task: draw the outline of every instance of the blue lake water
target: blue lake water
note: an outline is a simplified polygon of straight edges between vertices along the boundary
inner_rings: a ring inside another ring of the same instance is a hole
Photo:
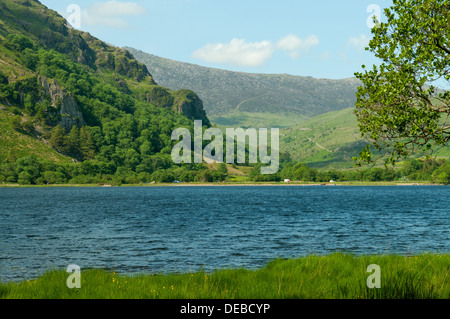
[[[107,268],[122,273],[167,273],[242,267],[258,269],[274,258],[296,257],[311,254],[327,254],[338,251],[357,254],[394,253],[406,255],[427,252],[449,252],[450,187],[444,186],[331,187],[317,186],[229,186],[197,187],[154,187],[70,188],[0,188],[0,281],[13,281],[33,278],[53,268],[65,269],[69,264],[76,264],[83,268]]]

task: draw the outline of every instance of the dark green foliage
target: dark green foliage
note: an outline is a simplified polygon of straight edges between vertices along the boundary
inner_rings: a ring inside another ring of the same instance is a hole
[[[119,166],[112,162],[108,162],[86,159],[82,162],[59,164],[46,160],[40,160],[33,156],[20,158],[13,162],[8,162],[0,163],[0,183],[17,183],[25,185],[64,184],[68,183],[75,184],[105,184],[112,183],[117,185],[126,184],[133,184],[154,182],[171,183],[175,181],[188,182],[209,182],[225,180],[226,174],[211,170],[201,165],[173,166],[167,156],[153,155],[145,159],[144,164],[140,164],[136,166],[133,162],[133,155],[129,158],[125,158],[124,164]],[[135,155],[139,154],[129,151]]]
[[[14,163],[9,163],[8,162],[0,164],[0,182],[17,182],[17,176]]]
[[[87,159],[93,159],[95,155],[96,148],[94,142],[94,140],[91,129],[87,126],[84,126],[80,129],[79,134],[79,147],[78,149],[82,158]]]
[[[93,159],[97,155],[100,160],[113,162],[117,166],[125,165],[129,169],[135,171],[145,157],[171,148],[172,144],[170,137],[172,130],[179,126],[189,127],[193,124],[184,117],[171,111],[166,108],[173,103],[173,99],[166,89],[152,85],[147,96],[154,96],[157,101],[162,104],[160,108],[143,101],[139,101],[134,96],[122,92],[109,83],[102,83],[96,76],[91,74],[83,67],[74,63],[70,59],[55,51],[48,51],[40,49],[37,54],[40,60],[36,67],[45,77],[55,78],[65,87],[74,93],[82,107],[88,123],[101,125],[94,127],[87,126],[82,128],[74,127],[70,132],[66,132],[59,126],[55,126],[50,133],[50,145],[61,152],[79,159]],[[27,86],[33,88],[35,92],[33,96],[28,92],[25,96],[25,110],[30,114],[36,114],[36,119],[43,119],[49,122],[56,120],[51,112],[52,108],[48,100],[34,103],[39,93],[35,86],[36,80]],[[26,86],[21,81],[16,86]],[[17,129],[21,129],[21,125],[17,125]]]
[[[174,142],[170,139],[174,128],[185,127],[193,131],[193,120],[186,118],[199,112],[207,127],[209,122],[195,93],[189,91],[177,92],[156,85],[144,64],[139,64],[128,51],[108,45],[86,33],[67,28],[64,19],[56,13],[33,1],[26,6],[19,5],[16,1],[6,0],[0,3],[0,48],[4,56],[0,65],[0,103],[16,115],[11,121],[12,127],[18,132],[46,140],[51,147],[79,163],[58,166],[59,170],[55,168],[15,169],[13,174],[7,174],[3,168],[1,181],[28,184],[48,184],[71,182],[90,183],[105,182],[132,183],[154,181],[171,181],[175,178],[193,182],[198,177],[190,170],[201,171],[203,177],[205,168],[188,165],[181,167],[172,162],[170,155]]]
[[[227,167],[225,163],[219,163],[217,169],[214,171],[212,173],[209,179],[212,181],[217,182],[222,182],[227,180],[228,178],[228,171]]]
[[[171,108],[174,102],[174,98],[173,97],[168,90],[162,87],[157,86],[153,86],[148,92],[146,95],[147,100],[151,103],[158,106],[166,108]]]
[[[433,172],[432,177],[434,181],[439,183],[450,184],[450,163],[447,162],[447,163],[441,166]]]
[[[27,185],[31,184],[35,184],[40,176],[42,168],[41,164],[36,157],[28,156],[30,157],[19,158],[21,159],[16,160],[15,165],[15,173],[17,176],[17,181],[19,184],[23,184]]]
[[[26,48],[22,54],[20,61],[22,65],[31,70],[34,71],[36,70],[36,65],[38,64],[39,60],[37,53],[29,48]]]
[[[363,180],[372,181],[379,181],[383,180],[383,169],[381,168],[375,168],[368,170],[364,173],[363,178]]]
[[[63,128],[59,125],[58,125],[53,128],[51,132],[51,136],[49,142],[52,147],[57,150],[61,152],[67,151],[66,150],[66,141],[65,132]]]
[[[67,135],[66,140],[66,151],[67,153],[73,155],[71,156],[77,157],[80,147],[80,131],[78,127],[74,126],[73,126],[69,134]]]
[[[26,49],[32,49],[34,46],[32,40],[25,36],[20,34],[9,34],[6,38],[6,46],[11,49],[17,51],[22,52]]]

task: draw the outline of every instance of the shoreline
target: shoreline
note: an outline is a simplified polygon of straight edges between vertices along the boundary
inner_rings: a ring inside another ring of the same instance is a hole
[[[412,182],[408,183],[402,182],[347,182],[325,183],[308,183],[292,182],[288,183],[282,182],[260,182],[262,183],[254,182],[246,182],[206,183],[186,182],[188,183],[151,183],[129,184],[116,185],[112,184],[60,184],[38,185],[3,184],[0,184],[0,188],[37,188],[60,187],[140,187],[220,187],[243,186],[277,186],[302,187],[323,186],[334,187],[338,186],[342,187],[355,186],[447,186],[449,185],[429,182]]]
[[[315,299],[319,298],[370,299],[376,298],[383,299],[448,299],[450,295],[449,287],[442,284],[446,279],[446,269],[450,256],[446,253],[423,253],[404,256],[395,254],[365,255],[359,256],[343,253],[335,253],[326,255],[311,255],[294,258],[277,258],[268,262],[263,266],[252,269],[241,267],[217,269],[213,271],[198,271],[174,273],[161,273],[145,272],[131,273],[108,269],[86,268],[79,273],[79,289],[68,289],[67,282],[69,275],[65,269],[56,269],[45,272],[33,279],[14,282],[0,282],[0,299],[71,299],[75,298],[96,299],[199,299]],[[383,274],[380,289],[368,289],[367,280],[371,274],[367,271],[368,265],[377,265]],[[420,278],[411,285],[411,280],[419,274]]]

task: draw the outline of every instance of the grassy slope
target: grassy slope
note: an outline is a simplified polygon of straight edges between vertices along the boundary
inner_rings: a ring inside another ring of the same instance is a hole
[[[353,108],[346,109],[327,113],[312,118],[308,118],[297,114],[278,114],[262,113],[232,112],[225,116],[212,117],[212,122],[224,132],[226,127],[266,127],[269,129],[273,127],[280,127],[280,152],[289,152],[294,161],[300,160],[308,163],[312,166],[317,167],[351,168],[353,166],[352,157],[358,155],[364,145],[361,140],[357,122],[353,112]],[[268,126],[263,126],[266,124],[271,124]]]
[[[17,283],[0,284],[0,298],[30,299],[35,298],[46,299],[79,298],[96,299],[100,298],[159,299],[255,299],[286,299],[290,298],[309,299],[341,298],[350,299],[378,298],[391,299],[450,298],[449,272],[450,254],[425,254],[414,256],[383,255],[379,256],[355,256],[337,253],[326,256],[313,256],[284,260],[280,259],[272,261],[264,268],[255,270],[241,269],[223,269],[211,273],[201,272],[181,274],[133,275],[120,275],[113,271],[97,270],[81,271],[81,289],[69,289],[66,285],[68,274],[64,270],[48,272],[36,280]],[[367,267],[372,264],[378,265],[381,271],[380,288],[368,289],[366,283],[372,272],[367,273]]]
[[[280,138],[280,150],[289,152],[294,160],[301,160],[313,164],[313,163],[325,165],[328,163],[339,162],[345,162],[342,166],[352,166],[352,156],[357,156],[362,147],[362,145],[356,119],[352,112],[354,108],[348,108],[343,110],[326,113],[305,121],[300,124],[282,130]]]
[[[60,154],[54,150],[43,141],[36,138],[30,135],[20,133],[13,129],[11,122],[11,120],[14,115],[4,110],[0,110],[0,158],[18,158],[31,155],[37,156],[38,158],[51,160],[57,162],[71,162],[70,158]]]
[[[309,163],[310,166],[317,167],[349,168],[353,166],[352,157],[356,157],[362,149],[365,144],[361,137],[357,121],[352,108],[326,113],[305,121],[297,125],[281,130],[280,143],[280,151],[285,151],[289,152],[294,160],[300,160]],[[443,157],[450,157],[450,147],[443,147],[434,147],[434,156]],[[417,152],[414,157],[418,158],[424,155]]]

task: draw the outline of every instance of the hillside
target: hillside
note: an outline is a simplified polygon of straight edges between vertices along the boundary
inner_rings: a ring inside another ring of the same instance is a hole
[[[189,101],[198,103],[187,112],[187,117],[207,120],[203,112],[201,103],[194,93],[186,90],[182,90],[175,92],[157,85],[145,65],[141,64],[126,50],[111,46],[93,37],[89,33],[78,31],[67,26],[65,19],[58,14],[42,5],[38,1],[18,0],[9,0],[0,2],[0,38],[2,42],[0,53],[0,69],[10,82],[16,81],[34,76],[42,76],[55,79],[67,89],[70,82],[77,82],[78,87],[90,88],[86,83],[78,83],[83,79],[75,79],[75,74],[86,71],[103,83],[111,84],[124,93],[132,93],[137,98],[161,107],[170,108],[178,111],[182,110],[181,103]],[[46,70],[37,69],[37,64],[52,64],[53,52],[59,53],[77,65],[80,70],[70,69],[67,64],[61,63],[53,67],[61,71],[54,74],[44,74]],[[48,52],[43,62],[36,55],[39,50]],[[72,92],[79,95],[80,89]]]
[[[173,144],[171,133],[175,128],[182,127],[193,129],[193,119],[202,119],[205,126],[211,125],[205,113],[201,99],[191,90],[171,90],[157,84],[145,65],[140,63],[126,50],[109,45],[85,32],[70,28],[63,17],[34,0],[1,0],[0,5],[0,120],[1,127],[0,181],[17,182],[29,184],[57,181],[66,182],[108,181],[127,182],[157,180],[172,180],[176,177],[171,170],[178,169],[177,174],[192,173],[185,179],[204,178],[204,167],[180,167],[173,164],[170,155]]]
[[[131,48],[127,48],[137,60],[145,64],[157,82],[173,90],[185,88],[195,91],[201,98],[208,116],[213,122],[221,125],[248,126],[248,121],[244,120],[240,121],[239,118],[247,113],[255,113],[265,123],[272,124],[259,114],[275,114],[279,117],[284,115],[284,119],[288,120],[297,117],[309,118],[332,111],[352,107],[356,99],[355,94],[359,81],[353,78],[340,80],[321,79],[283,74],[255,74],[229,71],[204,67],[192,64],[175,61],[159,57]],[[278,121],[282,127],[283,121]]]
[[[281,130],[280,139],[280,151],[289,153],[293,160],[307,162],[309,166],[321,168],[325,167],[342,168],[350,168],[354,165],[352,158],[358,156],[366,143],[361,137],[356,117],[354,113],[354,107],[327,113],[303,121],[296,125]],[[448,157],[450,154],[450,147],[445,146],[433,148],[433,155],[439,157]],[[416,153],[412,158],[419,158],[424,155],[420,153]]]
[[[29,134],[24,134],[16,130],[13,125],[14,119],[14,115],[4,111],[5,106],[0,106],[0,158],[9,159],[14,160],[29,155],[33,155],[37,157],[50,159],[55,162],[69,162],[71,161],[70,157],[64,156],[53,149],[47,144],[41,142]]]
[[[342,110],[326,113],[302,122],[299,124],[282,130],[280,138],[280,150],[289,152],[294,160],[300,160],[311,164],[314,166],[325,166],[333,163],[340,162],[343,167],[352,167],[352,157],[357,156],[365,144],[361,139],[356,118],[353,113],[354,108],[347,108]]]
[[[156,83],[160,81],[127,50],[109,45],[85,32],[71,29],[60,15],[33,0],[3,0],[0,6],[0,183],[40,184],[71,183],[75,184],[86,183],[111,184],[186,181],[222,181],[235,175],[240,180],[257,171],[259,166],[186,164],[175,165],[170,157],[175,142],[170,135],[175,128],[184,127],[193,132],[193,119],[202,119],[205,126],[210,126],[201,98],[189,88],[166,88]],[[273,100],[278,93],[278,106],[264,108],[261,97],[249,99],[257,102],[253,108],[251,101],[242,101],[233,110],[212,116],[220,128],[226,126],[281,127],[281,165],[287,167],[291,161],[303,161],[314,167],[350,167],[352,157],[357,155],[364,144],[360,139],[356,121],[351,108],[343,108],[350,99],[349,87],[357,85],[353,79],[339,81],[321,80],[283,75],[258,75],[207,69],[214,81],[206,75],[203,82],[217,83],[217,93],[226,94],[226,88],[219,85],[235,81],[236,94],[229,90],[227,96],[230,100],[243,92],[264,88],[267,97]],[[304,104],[288,107],[294,96],[302,96]],[[449,156],[448,148],[441,148],[436,155]],[[189,72],[180,63],[180,69],[166,72]],[[192,69],[192,76],[198,76],[199,72]],[[282,178],[278,175],[269,178]]]

